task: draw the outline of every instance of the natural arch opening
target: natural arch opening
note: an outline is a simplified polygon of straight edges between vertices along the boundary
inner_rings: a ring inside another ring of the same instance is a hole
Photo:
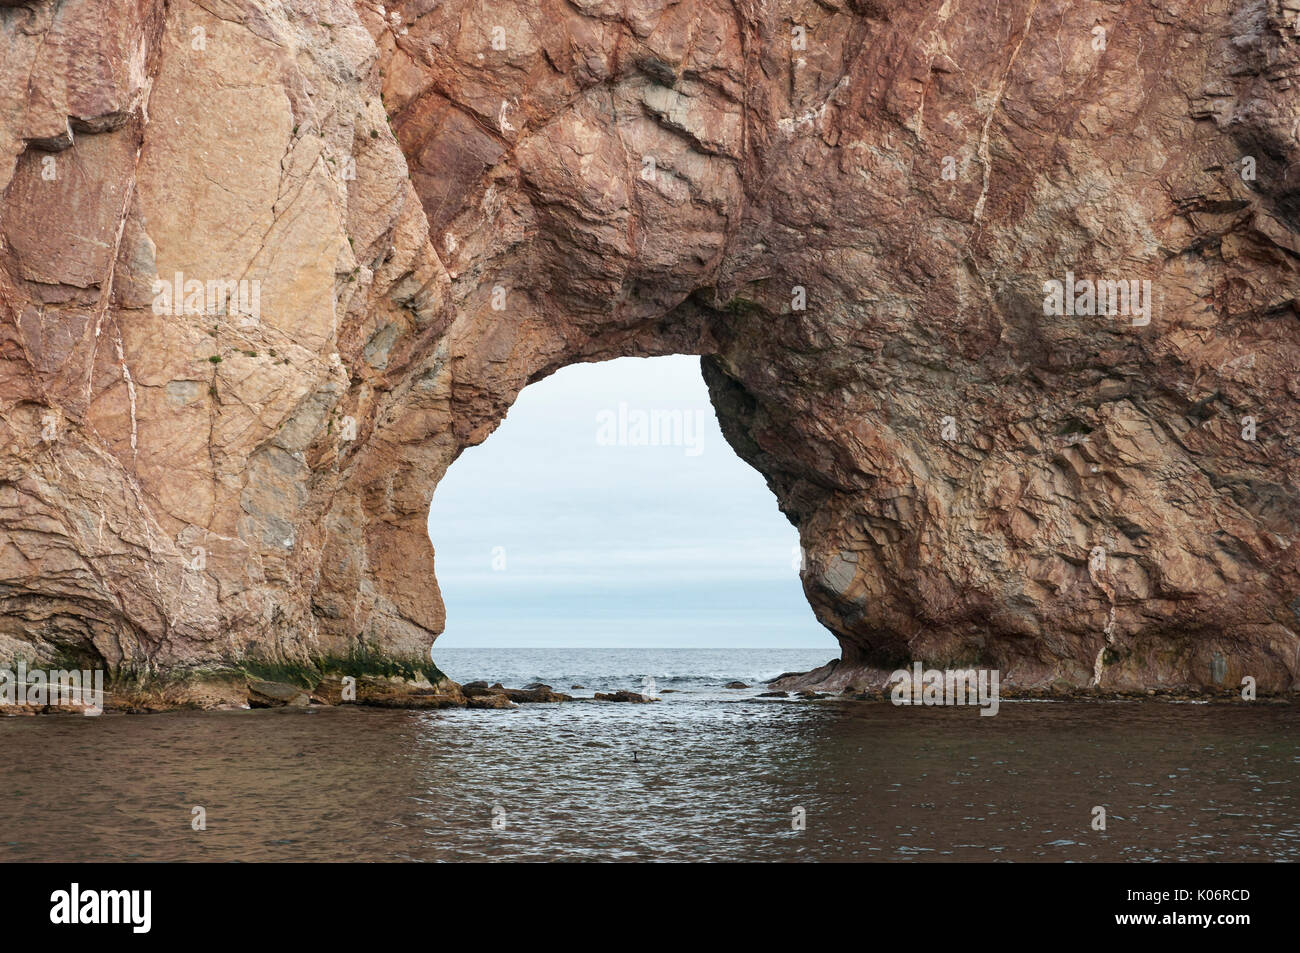
[[[737,456],[723,437],[695,356],[673,356],[570,365],[523,390],[497,431],[481,445],[469,448],[449,469],[434,493],[428,520],[439,582],[446,607],[446,627],[432,651],[441,668],[454,678],[479,673],[456,671],[460,650],[476,648],[805,648],[823,659],[839,650],[836,640],[814,617],[799,579],[799,535],[781,513],[762,476]]]

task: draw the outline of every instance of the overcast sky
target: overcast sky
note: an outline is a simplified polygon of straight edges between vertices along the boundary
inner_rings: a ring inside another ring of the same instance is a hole
[[[570,366],[525,389],[496,433],[457,459],[435,492],[429,526],[436,553],[437,574],[447,608],[447,627],[438,647],[510,646],[727,647],[825,647],[830,658],[839,650],[834,639],[815,619],[804,598],[796,566],[797,533],[781,514],[762,477],[737,457],[722,437],[695,357],[679,356]]]

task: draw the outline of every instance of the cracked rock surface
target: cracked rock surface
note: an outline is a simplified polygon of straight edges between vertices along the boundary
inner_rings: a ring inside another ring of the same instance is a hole
[[[1000,668],[1004,685],[1136,688],[1181,685],[1291,690],[1300,678],[1300,414],[1300,0],[1157,0],[1126,4],[1056,0],[403,0],[1,0],[0,42],[0,658],[85,657],[124,672],[198,672],[251,660],[365,659],[419,668],[446,622],[425,525],[432,491],[459,451],[488,437],[523,387],[567,364],[629,355],[698,354],[727,439],[766,478],[806,549],[803,583],[818,618],[839,636],[844,660],[818,676],[828,685],[869,687],[904,662]],[[1090,293],[1052,310],[1051,281],[1143,292],[1112,314]]]

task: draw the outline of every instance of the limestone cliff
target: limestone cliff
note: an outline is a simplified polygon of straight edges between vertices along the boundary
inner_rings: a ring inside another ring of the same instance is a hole
[[[346,657],[418,669],[445,623],[425,522],[433,488],[458,453],[491,433],[523,386],[567,364],[625,355],[698,354],[728,440],[766,479],[804,541],[808,599],[844,647],[839,683],[868,682],[904,659],[997,666],[1012,686],[1232,685],[1251,674],[1265,690],[1291,689],[1300,677],[1300,414],[1300,0],[913,0],[402,0],[0,0],[0,658],[82,656],[124,672],[168,673]]]

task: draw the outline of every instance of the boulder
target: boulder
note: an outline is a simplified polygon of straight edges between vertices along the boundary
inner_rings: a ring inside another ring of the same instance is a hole
[[[310,704],[310,693],[302,687],[287,683],[257,680],[248,682],[248,705],[253,708],[271,708],[288,706],[295,707],[305,707]]]
[[[466,707],[473,709],[509,709],[518,708],[517,704],[512,701],[503,693],[487,693],[467,696]]]

